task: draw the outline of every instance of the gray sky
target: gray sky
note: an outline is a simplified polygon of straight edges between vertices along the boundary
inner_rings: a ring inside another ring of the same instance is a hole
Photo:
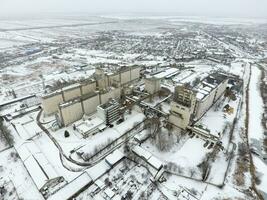
[[[233,17],[262,17],[267,18],[267,0],[0,0],[0,15],[8,17],[17,14],[48,13],[61,12],[86,12],[94,14],[95,13],[137,13],[143,12],[158,13],[172,13],[192,15],[201,15]]]

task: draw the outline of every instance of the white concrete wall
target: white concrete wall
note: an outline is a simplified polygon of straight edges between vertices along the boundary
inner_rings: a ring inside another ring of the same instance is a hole
[[[85,114],[89,115],[95,112],[96,112],[98,104],[99,106],[100,104],[99,96],[98,94],[90,98],[85,100],[82,102],[84,107],[84,110]]]
[[[91,82],[93,83],[89,83],[85,85],[80,86],[82,87],[82,95],[89,94],[87,93],[94,92],[96,89],[96,82]]]
[[[102,109],[99,105],[97,108],[97,114],[99,118],[100,118],[106,122],[106,113],[104,109]]]
[[[115,99],[119,99],[121,95],[121,88],[116,88],[112,90],[114,100]]]
[[[227,87],[228,81],[228,79],[226,80],[219,85],[217,89],[217,91],[215,97],[215,101],[219,99],[217,98],[221,98],[220,97],[225,91]]]
[[[192,111],[192,109],[181,105],[176,103],[177,102],[171,102],[171,114],[169,118],[169,122],[175,125],[180,128],[184,129],[188,126],[190,122],[190,118]]]
[[[140,69],[142,68],[139,67],[137,68],[132,68],[131,73],[131,80],[139,79],[140,75]]]
[[[128,71],[122,72],[121,75],[121,84],[123,84],[127,83],[131,80],[130,71],[129,69]]]
[[[64,99],[65,101],[69,101],[70,100],[81,96],[81,94],[80,87],[76,87],[76,88],[65,90],[63,90]]]
[[[202,100],[197,102],[197,106],[196,109],[197,109],[195,118],[198,119],[211,107],[214,101],[214,97],[215,97],[216,90],[214,90]]]
[[[105,77],[99,80],[97,80],[98,86],[100,90],[102,89],[106,89],[108,86],[108,81],[107,77]]]
[[[116,75],[109,76],[109,86],[112,86],[114,84],[120,84],[120,74],[116,74]]]
[[[57,112],[58,108],[58,105],[63,102],[62,94],[60,93],[55,95],[54,95],[50,97],[42,98],[42,105],[44,112],[45,115],[49,115],[54,113]]]
[[[104,103],[108,102],[109,99],[113,97],[113,95],[109,92],[107,93],[102,94],[98,95],[100,96],[100,104],[104,104]]]
[[[61,119],[65,126],[67,126],[72,123],[82,118],[83,116],[83,112],[81,102],[78,102],[71,104],[68,106],[60,108],[61,115],[62,119]]]
[[[148,93],[153,94],[159,91],[160,89],[160,80],[146,79],[145,80],[145,89]]]
[[[121,93],[121,89],[120,88],[117,88],[113,89],[107,92],[108,93],[100,94],[100,100],[101,104],[103,104],[109,101],[110,97],[111,98],[117,99],[120,98]]]

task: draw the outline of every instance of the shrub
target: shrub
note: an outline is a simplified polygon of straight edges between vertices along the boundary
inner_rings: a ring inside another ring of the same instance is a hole
[[[65,137],[69,137],[70,135],[68,131],[66,130],[65,129],[64,135]]]

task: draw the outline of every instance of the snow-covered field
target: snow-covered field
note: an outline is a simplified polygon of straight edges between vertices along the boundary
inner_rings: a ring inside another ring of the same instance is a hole
[[[259,68],[255,66],[252,66],[251,73],[251,77],[249,89],[250,93],[249,100],[249,132],[248,131],[249,135],[250,142],[253,146],[254,140],[262,142],[264,137],[264,132],[263,127],[261,121],[263,114],[264,109],[263,108],[263,101],[260,92],[259,86],[261,74],[261,72]],[[263,159],[258,157],[257,155],[253,154],[253,159],[256,170],[259,174],[261,182],[260,183],[257,187],[264,192],[267,193],[267,163],[263,161]]]
[[[203,147],[204,143],[206,143],[202,140],[197,138],[184,138],[182,141],[174,145],[169,151],[165,152],[160,151],[155,145],[151,144],[151,141],[149,140],[142,144],[142,147],[156,156],[166,163],[171,162],[175,163],[179,166],[185,169],[185,174],[189,174],[190,167],[194,168],[198,167],[197,166],[202,160],[208,152],[211,152],[208,149]]]
[[[32,200],[36,199],[40,200],[44,198],[42,196],[39,192],[33,181],[29,175],[23,164],[23,163],[18,156],[14,148],[12,148],[7,150],[0,153],[0,183],[7,182],[11,182],[14,187],[9,191],[7,191],[8,194],[6,195],[4,199],[10,199],[9,196],[12,199],[26,199]],[[13,196],[15,197],[13,198],[11,197]]]

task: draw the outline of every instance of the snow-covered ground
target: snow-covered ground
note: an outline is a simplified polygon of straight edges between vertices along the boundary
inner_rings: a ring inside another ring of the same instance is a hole
[[[261,95],[259,86],[260,82],[261,74],[261,70],[256,66],[252,66],[251,73],[251,78],[249,88],[249,123],[248,132],[251,145],[252,147],[254,144],[255,140],[260,142],[262,144],[264,136],[264,131],[261,120],[262,118],[264,109],[263,108],[263,101]],[[264,160],[257,155],[253,154],[252,155],[257,174],[258,172],[259,174],[260,183],[257,187],[267,195],[267,190],[266,192],[267,184],[267,163],[263,161]]]
[[[81,134],[76,131],[74,131],[72,126],[70,126],[66,128],[60,129],[57,131],[52,133],[55,138],[59,143],[62,147],[63,151],[68,155],[73,150],[75,151],[73,152],[78,152],[90,155],[93,154],[94,150],[100,147],[104,148],[107,145],[118,138],[129,130],[134,126],[134,124],[142,122],[144,118],[144,115],[133,110],[131,115],[125,115],[125,121],[117,126],[115,123],[114,127],[110,128],[105,128],[107,129],[102,132],[98,132],[97,134],[91,135],[87,138],[83,138]],[[64,134],[65,130],[68,130],[70,134],[70,137],[66,138],[65,139]]]
[[[207,127],[213,134],[216,134],[221,133],[225,126],[225,125],[230,124],[232,124],[238,110],[238,106],[240,101],[239,96],[238,99],[234,101],[229,99],[222,96],[211,109],[200,119],[198,123],[203,125]],[[228,105],[227,104],[234,109],[233,113],[227,113],[223,111],[224,106]],[[218,106],[216,104],[220,104],[219,108],[215,108]]]
[[[14,148],[11,148],[0,153],[0,183],[3,182],[11,182],[11,183],[14,187],[9,191],[7,192],[10,193],[6,196],[6,199],[9,199],[9,195],[12,197],[15,192],[15,198],[13,199],[35,199],[42,200],[43,198],[28,173],[19,157]]]
[[[264,112],[263,105],[263,101],[260,92],[260,88],[259,88],[261,72],[256,66],[252,66],[251,73],[251,77],[249,89],[250,94],[249,99],[249,112],[250,116],[249,121],[249,135],[250,139],[255,138],[253,139],[261,140],[263,137],[263,129],[261,121],[263,112]]]
[[[169,151],[165,152],[160,151],[156,146],[152,144],[150,140],[148,140],[142,144],[142,147],[166,163],[172,162],[185,169],[185,174],[189,174],[190,167],[195,168],[196,168],[199,163],[200,163],[207,153],[211,151],[206,148],[203,147],[204,143],[206,143],[202,140],[197,138],[191,138],[185,137],[187,138],[183,138],[180,142],[176,142],[173,146]]]
[[[189,191],[194,197],[190,195],[186,194],[181,194],[180,198],[183,199],[188,199],[192,200],[196,198],[204,200],[216,199],[217,198],[222,199],[226,198],[235,199],[242,198],[246,199],[246,195],[242,193],[235,189],[231,186],[226,185],[223,189],[216,188],[215,186],[207,184],[204,184],[200,182],[182,177],[181,177],[173,175],[168,178],[166,182],[163,183],[163,187],[164,186],[166,191],[172,192],[177,191],[178,193],[184,191]],[[171,199],[175,199],[177,198],[173,198]]]
[[[151,176],[147,170],[147,169],[142,166],[139,166],[132,162],[128,160],[123,160],[118,164],[110,171],[102,176],[91,186],[85,191],[80,194],[77,198],[79,200],[91,198],[94,199],[104,200],[108,194],[115,195],[114,199],[120,199],[126,195],[127,191],[131,191],[133,199],[140,199],[140,196],[144,195],[146,199],[159,199],[161,194],[155,187],[153,193],[150,193],[149,188],[152,184],[150,180]]]

